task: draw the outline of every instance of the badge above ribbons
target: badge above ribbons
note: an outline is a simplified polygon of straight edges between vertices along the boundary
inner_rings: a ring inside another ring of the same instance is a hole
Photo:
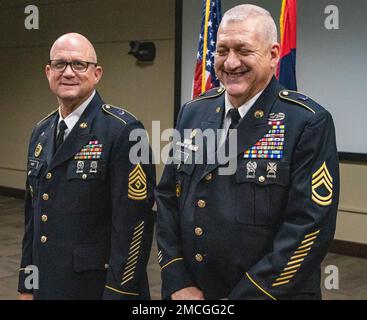
[[[332,177],[329,172],[325,161],[320,168],[312,175],[312,200],[319,205],[323,206],[327,206],[332,203],[333,189],[333,181]]]
[[[147,192],[146,175],[141,166],[140,163],[130,172],[129,176],[128,189],[128,198],[132,200],[143,200],[147,198]]]

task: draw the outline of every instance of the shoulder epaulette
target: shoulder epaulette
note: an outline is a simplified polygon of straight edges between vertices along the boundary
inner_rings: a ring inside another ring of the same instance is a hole
[[[311,112],[315,114],[317,112],[314,110],[314,106],[318,104],[317,103],[307,96],[303,94],[296,91],[287,90],[283,90],[279,92],[279,97],[282,99],[293,102],[305,108]]]
[[[206,99],[214,98],[219,96],[223,94],[225,92],[225,88],[220,87],[218,87],[209,90],[203,93],[196,98],[188,102],[186,105],[191,104],[191,103]]]
[[[46,120],[53,115],[59,110],[57,109],[55,110],[50,113],[45,117],[38,122],[37,125],[41,124],[42,122]]]
[[[114,106],[109,104],[105,104],[102,106],[102,110],[106,113],[116,118],[125,124],[128,124],[126,123],[133,120],[137,120],[137,118],[132,114],[126,110],[119,107]]]

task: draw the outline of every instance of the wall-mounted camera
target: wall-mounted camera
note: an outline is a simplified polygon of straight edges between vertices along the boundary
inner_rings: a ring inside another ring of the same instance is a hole
[[[155,44],[152,42],[150,42],[130,41],[130,50],[128,54],[132,54],[139,62],[153,62],[155,58],[156,52]]]

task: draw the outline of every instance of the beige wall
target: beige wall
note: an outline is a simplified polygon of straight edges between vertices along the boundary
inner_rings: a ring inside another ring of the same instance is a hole
[[[174,0],[168,0],[107,0],[103,1],[97,0],[62,1],[52,0],[24,1],[0,0],[0,90],[1,95],[0,106],[1,113],[0,122],[0,186],[4,186],[23,189],[24,184],[26,151],[30,133],[35,123],[57,107],[54,97],[49,93],[47,82],[43,74],[44,65],[48,58],[48,51],[51,44],[60,34],[75,31],[85,34],[94,43],[105,72],[99,88],[106,102],[127,108],[141,119],[150,131],[152,120],[161,120],[162,129],[172,126],[173,113],[174,51]],[[353,242],[367,243],[367,164],[342,163],[341,168],[341,195],[336,238]],[[143,67],[137,66],[135,58],[127,54],[130,40],[153,40],[157,47],[157,57],[154,64]],[[40,11],[40,30],[28,31],[24,29],[24,6],[30,3],[37,5]],[[159,174],[163,166],[159,166]]]
[[[1,112],[0,123],[0,186],[24,189],[26,156],[29,137],[34,125],[51,111],[57,108],[56,100],[49,91],[47,81],[43,72],[45,64],[49,58],[49,49],[53,41],[62,34],[73,31],[86,35],[94,43],[98,56],[98,60],[104,69],[104,75],[98,89],[106,102],[128,109],[141,120],[150,132],[152,120],[160,120],[162,129],[172,127],[173,123],[174,59],[174,0],[154,0],[154,6],[150,0],[78,0],[71,1],[41,0],[26,1],[0,0],[0,88],[1,92],[0,107]],[[137,65],[135,58],[128,54],[130,40],[140,40],[155,41],[157,55],[153,64],[142,66]],[[31,3],[38,6],[40,14],[40,30],[25,30],[24,25],[24,7]],[[162,166],[158,166],[158,175],[162,170]]]
[[[365,164],[342,163],[340,167],[341,179],[341,193],[338,216],[338,220],[336,234],[336,239],[367,244],[367,165]]]

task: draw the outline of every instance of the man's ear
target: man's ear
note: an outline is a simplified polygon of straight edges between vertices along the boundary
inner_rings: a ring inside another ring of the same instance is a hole
[[[45,73],[48,80],[50,76],[50,72],[51,70],[50,65],[47,64],[45,67]]]
[[[273,43],[272,47],[271,48],[270,55],[271,53],[272,67],[276,68],[279,62],[280,58],[280,44],[278,43]]]
[[[100,80],[103,74],[103,70],[101,66],[97,66],[95,69],[94,76],[95,74],[95,83],[97,84]]]

